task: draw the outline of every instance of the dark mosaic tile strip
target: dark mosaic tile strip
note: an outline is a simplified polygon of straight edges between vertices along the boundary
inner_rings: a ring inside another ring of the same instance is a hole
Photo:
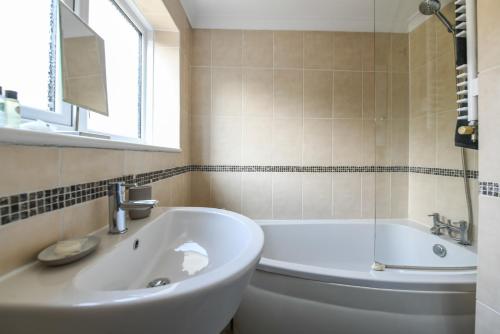
[[[107,196],[109,183],[118,182],[123,181],[127,183],[136,183],[139,185],[145,185],[185,173],[190,172],[190,166],[179,167],[135,175],[131,175],[100,181],[62,187],[46,190],[0,197],[0,224],[3,225],[44,213],[53,211]]]
[[[409,172],[413,173],[424,174],[444,176],[457,177],[463,177],[464,175],[463,170],[453,169],[434,168],[422,167],[409,167]],[[472,170],[468,170],[467,173],[467,177],[473,179],[477,179],[478,177],[478,171]]]
[[[129,183],[136,183],[140,185],[145,185],[186,173],[191,172],[245,172],[249,173],[256,172],[287,173],[373,173],[377,172],[381,173],[404,172],[457,177],[463,177],[463,172],[459,170],[419,167],[397,166],[242,166],[220,165],[189,165],[134,175],[129,175],[117,178],[33,192],[0,197],[0,224],[3,225],[40,214],[57,210],[106,196],[109,183],[123,181]],[[498,198],[498,183],[494,186],[488,188],[484,192],[495,194]],[[466,175],[470,178],[478,178],[478,171],[468,171]]]
[[[403,172],[407,172],[423,174],[436,175],[455,177],[463,177],[463,170],[435,168],[419,167],[397,166],[242,166],[220,165],[194,165],[190,167],[192,171],[203,172],[254,172],[293,173],[369,173],[376,172],[380,173]],[[467,178],[478,178],[478,172],[471,170],[467,171]]]
[[[495,182],[480,182],[479,185],[479,192],[481,195],[493,197],[500,197],[500,184]]]

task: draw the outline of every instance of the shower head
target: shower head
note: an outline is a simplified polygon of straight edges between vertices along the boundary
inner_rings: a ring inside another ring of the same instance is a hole
[[[436,15],[437,18],[444,24],[448,31],[449,32],[454,34],[455,33],[455,29],[453,26],[446,17],[442,14],[440,10],[441,8],[441,4],[439,0],[424,0],[420,3],[419,8],[419,10],[422,14],[427,16],[432,15]]]
[[[420,3],[419,7],[419,11],[424,15],[432,15],[436,14],[440,11],[441,7],[441,3],[437,0],[425,0]]]

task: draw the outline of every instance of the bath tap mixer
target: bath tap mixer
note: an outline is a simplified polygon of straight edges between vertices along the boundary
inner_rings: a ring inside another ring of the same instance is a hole
[[[430,229],[431,233],[437,235],[443,235],[442,230],[446,231],[450,237],[462,245],[471,245],[470,240],[470,227],[469,223],[465,221],[453,222],[447,218],[447,220],[443,218],[444,221],[442,221],[439,213],[434,213],[428,216],[433,218],[433,225]]]
[[[153,208],[158,204],[158,200],[148,200],[126,201],[125,198],[125,192],[126,188],[136,186],[133,184],[129,185],[124,182],[118,182],[114,183],[110,183],[108,186],[109,217],[109,234],[122,234],[127,232],[126,219],[126,210],[133,209],[142,209]]]

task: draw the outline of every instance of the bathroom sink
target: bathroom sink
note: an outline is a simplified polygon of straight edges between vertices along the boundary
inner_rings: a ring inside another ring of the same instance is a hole
[[[48,268],[36,263],[20,269],[0,278],[0,323],[5,333],[127,333],[218,334],[231,319],[239,305],[243,291],[249,281],[261,254],[263,243],[263,234],[259,227],[251,220],[238,214],[222,210],[201,208],[157,208],[149,219],[129,223],[129,232],[124,235],[108,235],[105,228],[94,234],[102,238],[101,246],[95,254],[79,262],[64,267]]]

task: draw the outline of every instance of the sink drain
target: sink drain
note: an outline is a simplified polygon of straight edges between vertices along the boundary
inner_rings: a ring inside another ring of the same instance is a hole
[[[170,284],[170,280],[167,278],[158,278],[153,280],[147,284],[147,288],[153,288],[163,286]]]

